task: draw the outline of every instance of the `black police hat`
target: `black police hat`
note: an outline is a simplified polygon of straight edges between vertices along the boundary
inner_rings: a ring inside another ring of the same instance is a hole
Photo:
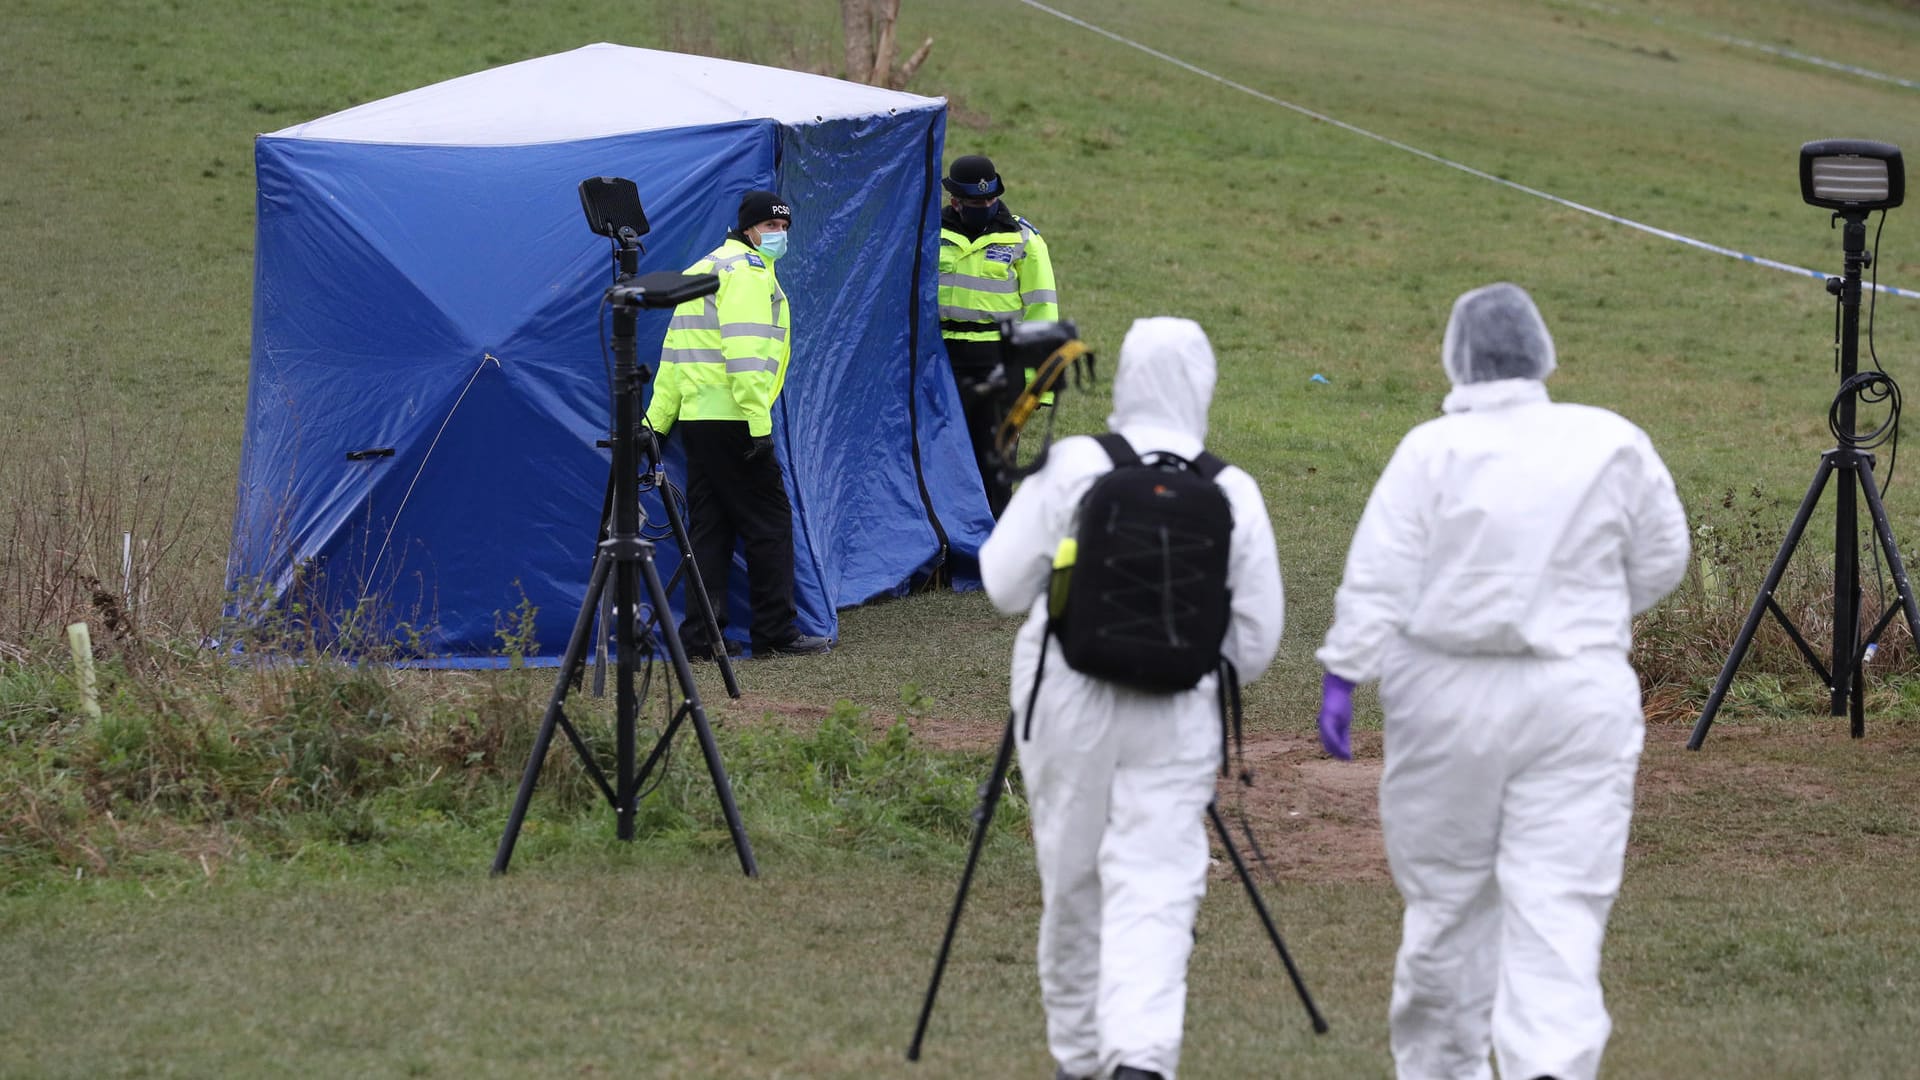
[[[742,231],[761,222],[777,218],[791,221],[792,215],[789,204],[777,193],[765,190],[750,190],[743,195],[737,218],[737,228]]]
[[[952,163],[948,176],[941,182],[948,192],[959,197],[992,198],[1002,196],[1005,188],[990,159],[979,155],[970,155],[958,158]]]

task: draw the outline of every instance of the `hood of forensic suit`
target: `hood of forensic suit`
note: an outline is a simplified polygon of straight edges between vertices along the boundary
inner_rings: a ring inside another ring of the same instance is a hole
[[[1114,431],[1147,428],[1174,433],[1204,444],[1209,407],[1216,381],[1216,361],[1211,345],[1202,328],[1191,319],[1173,317],[1152,317],[1135,320],[1121,345],[1113,389],[1113,409],[1107,424]]]

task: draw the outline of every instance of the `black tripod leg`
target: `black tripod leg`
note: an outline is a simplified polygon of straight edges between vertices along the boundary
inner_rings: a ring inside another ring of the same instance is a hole
[[[1760,621],[1768,609],[1769,603],[1810,520],[1814,509],[1834,469],[1831,451],[1823,455],[1815,476],[1777,553],[1745,622],[1737,637],[1687,745],[1690,750],[1699,750],[1709,728],[1751,643]]]
[[[595,659],[592,686],[592,695],[597,698],[605,696],[605,675],[608,663],[608,644],[611,638],[613,623],[613,599],[611,593],[603,589],[597,625],[600,631],[595,635]]]
[[[661,627],[661,639],[668,652],[682,691],[685,711],[693,723],[719,801],[743,871],[749,877],[757,876],[757,867],[715,739],[704,715],[691,668],[678,634],[669,624],[671,618],[667,593],[650,554],[639,562],[646,580],[656,621]]]
[[[1217,804],[1209,803],[1208,814],[1235,869],[1242,881],[1267,934],[1274,945],[1294,987],[1310,1018],[1314,1031],[1322,1035],[1329,1030],[1329,1025],[1317,1008],[1272,919],[1247,868],[1232,841],[1227,828],[1219,814]]]
[[[582,661],[590,638],[593,618],[612,563],[612,558],[603,552],[596,556],[583,602],[561,664],[558,677],[530,756],[506,827],[497,850],[491,873],[496,876],[505,873],[556,727],[561,721],[562,707],[574,676]]]
[[[616,556],[614,579],[616,599],[615,625],[616,745],[616,835],[619,840],[631,841],[635,834],[635,806],[638,787],[634,784],[638,703],[634,690],[641,649],[637,630],[638,584],[634,558]]]
[[[1905,567],[1879,491],[1870,468],[1862,467],[1858,472],[1878,538],[1897,587],[1897,594],[1905,614],[1913,641],[1920,647],[1920,603],[1916,603],[1916,598]]]
[[[1864,672],[1858,660],[1855,660],[1852,672],[1849,697],[1850,705],[1850,736],[1857,739],[1864,737]],[[1860,655],[1856,649],[1856,656]]]
[[[675,576],[685,572],[688,580],[689,614],[696,614],[704,622],[729,698],[738,699],[741,694],[722,634],[693,551],[688,530],[668,487],[663,464],[657,464],[655,489],[659,494],[673,534],[682,556],[681,565]],[[662,463],[657,440],[650,430],[647,435],[652,461]]]
[[[613,632],[613,594],[603,589],[595,638],[592,695],[597,698],[604,697],[606,672],[609,656],[608,644]],[[597,542],[604,542],[609,536],[613,521],[616,477],[610,466],[604,495],[600,529]]]
[[[1001,791],[1005,784],[1014,750],[1014,720],[1010,714],[988,781],[981,791],[981,801],[975,812],[976,826],[968,857],[938,953],[935,966],[906,1056],[909,1061],[918,1061],[925,1033],[968,892]]]

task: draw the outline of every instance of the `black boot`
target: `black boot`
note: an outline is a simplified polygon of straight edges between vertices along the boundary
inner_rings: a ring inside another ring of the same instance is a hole
[[[1162,1074],[1134,1068],[1127,1066],[1119,1066],[1113,1075],[1113,1080],[1164,1080]]]

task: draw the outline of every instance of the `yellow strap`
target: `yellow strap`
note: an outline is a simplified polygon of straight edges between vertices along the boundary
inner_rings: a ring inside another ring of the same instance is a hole
[[[1060,383],[1071,364],[1090,351],[1082,340],[1073,339],[1060,346],[1041,364],[1033,378],[1022,392],[995,434],[1005,460],[1007,449],[1040,405],[1042,396],[1052,392]]]

